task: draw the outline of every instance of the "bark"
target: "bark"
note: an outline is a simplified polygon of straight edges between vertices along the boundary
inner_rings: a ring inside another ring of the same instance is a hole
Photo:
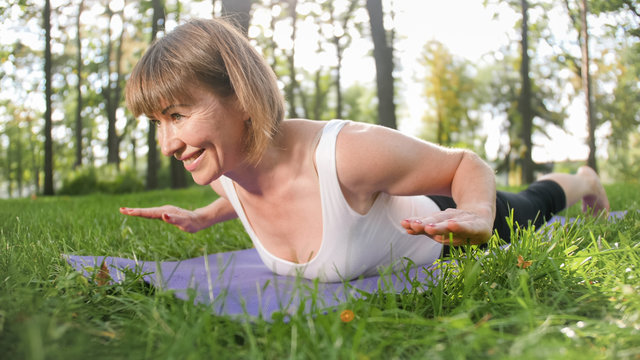
[[[585,105],[588,130],[588,139],[589,153],[587,163],[587,165],[597,171],[596,152],[595,136],[596,120],[593,114],[593,107],[591,86],[589,49],[588,44],[589,40],[587,19],[588,7],[586,0],[580,0],[581,34],[581,42],[582,60],[581,73],[582,85],[585,98]]]
[[[49,0],[45,0],[45,4],[43,13],[44,19],[45,41],[45,51],[44,55],[45,59],[44,65],[45,81],[45,102],[46,106],[44,115],[45,119],[45,123],[44,130],[45,134],[44,157],[44,170],[45,174],[44,183],[44,195],[54,195],[53,172],[54,172],[53,163],[52,119],[52,103],[51,99],[52,95],[52,66],[51,43],[51,25],[50,21],[51,15],[51,8]]]
[[[387,40],[387,33],[384,27],[382,5],[381,0],[366,0],[366,7],[369,14],[372,37],[374,48],[374,57],[376,69],[376,76],[378,103],[378,110],[379,124],[385,126],[392,128],[397,128],[396,119],[394,98],[393,59],[393,48],[389,44]]]
[[[533,182],[534,178],[532,154],[532,136],[533,118],[531,81],[529,75],[529,71],[530,59],[528,53],[528,0],[521,0],[522,9],[521,50],[521,66],[520,70],[522,85],[519,101],[519,108],[521,116],[521,136],[523,147],[521,152],[522,170],[522,183],[527,184]]]
[[[148,148],[147,163],[147,168],[146,189],[156,189],[158,186],[158,168],[160,165],[156,140],[156,128],[150,124],[147,139]],[[157,33],[162,30],[159,27],[160,20],[164,24],[165,15],[164,14],[164,8],[162,0],[152,0],[153,9],[152,28],[152,32],[151,43],[155,40]]]
[[[17,123],[16,130],[17,135],[16,138],[16,178],[18,193],[18,197],[22,197],[23,191],[23,161],[22,138],[22,132],[20,128]]]
[[[170,157],[170,186],[174,189],[183,188],[187,187],[187,176],[182,162],[178,160],[174,157]],[[176,19],[179,23],[180,15],[180,4],[181,3],[177,2]],[[132,141],[132,144],[135,150],[135,141]]]
[[[116,114],[120,104],[121,92],[121,70],[122,48],[124,29],[120,33],[116,45],[115,68],[115,80],[111,81],[111,54],[113,46],[111,39],[111,30],[109,26],[108,31],[109,37],[106,57],[108,78],[107,85],[103,92],[106,101],[108,124],[108,129],[107,148],[108,146],[107,163],[114,164],[119,168],[120,163],[119,148],[120,139],[117,133],[116,124]],[[109,11],[109,21],[113,15]],[[119,15],[123,17],[123,13]]]
[[[76,159],[74,164],[74,168],[80,167],[82,164],[82,109],[83,105],[82,86],[82,65],[81,29],[80,18],[83,10],[84,0],[81,0],[78,7],[78,11],[76,19],[77,36],[76,41],[77,50],[76,55],[76,66],[78,79],[76,87],[77,96],[76,103],[75,126],[75,140],[76,144],[75,153]]]
[[[296,93],[299,85],[296,78],[297,74],[295,66],[295,45],[294,45],[287,57],[288,61],[290,79],[289,84],[284,88],[289,106],[289,117],[293,118],[297,118],[298,116],[296,104]],[[296,9],[298,0],[287,0],[289,3],[289,15],[292,21],[292,35],[291,35],[293,44],[295,44],[297,23],[297,16]]]
[[[349,21],[351,19],[357,5],[357,1],[351,0],[349,7],[343,15],[341,25],[344,32],[341,36],[334,35],[333,41],[336,51],[337,61],[335,82],[336,98],[336,118],[343,118],[343,98],[341,82],[341,71],[343,59],[343,52],[350,42],[350,36],[346,33]],[[333,5],[331,2],[330,9],[330,21],[334,24],[339,20],[335,18]],[[346,37],[348,41],[346,45],[341,43],[342,39]]]
[[[227,20],[233,23],[246,35],[248,34],[248,30],[250,21],[250,13],[252,1],[250,0],[222,0],[222,16]]]
[[[6,170],[5,168],[7,182],[6,183],[7,186],[6,191],[9,198],[13,197],[12,196],[13,191],[12,172],[12,166],[13,160],[11,148],[11,138],[10,136],[8,137],[9,141],[6,150]]]

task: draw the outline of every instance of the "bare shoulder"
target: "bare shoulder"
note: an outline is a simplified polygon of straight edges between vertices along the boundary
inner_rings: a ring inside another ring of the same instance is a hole
[[[377,165],[383,165],[387,160],[391,163],[396,163],[411,155],[407,151],[412,151],[424,154],[429,151],[435,149],[433,146],[423,141],[411,136],[406,135],[394,129],[372,124],[352,122],[344,126],[338,135],[336,146],[337,155],[348,167],[360,168],[356,164],[367,165],[367,172]]]
[[[281,126],[282,132],[287,135],[285,136],[299,138],[301,137],[314,136],[319,130],[323,128],[326,122],[322,121],[318,121],[302,119],[288,119],[283,121]]]
[[[443,148],[409,135],[404,134],[396,130],[376,125],[360,123],[350,123],[339,132],[336,146],[337,168],[339,179],[343,187],[352,191],[373,194],[381,191],[396,194],[410,194],[415,193],[415,186],[408,186],[407,182],[412,182],[419,178],[426,182],[433,181],[434,172],[442,171],[449,172],[450,161],[455,152],[450,149]]]

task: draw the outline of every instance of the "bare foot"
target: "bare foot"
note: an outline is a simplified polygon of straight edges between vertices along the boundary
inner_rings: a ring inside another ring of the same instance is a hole
[[[604,211],[604,215],[608,216],[610,206],[606,192],[596,172],[591,168],[587,166],[583,166],[578,169],[577,174],[585,178],[588,182],[592,190],[591,194],[583,197],[582,202],[583,212],[593,211],[593,215],[597,215]]]

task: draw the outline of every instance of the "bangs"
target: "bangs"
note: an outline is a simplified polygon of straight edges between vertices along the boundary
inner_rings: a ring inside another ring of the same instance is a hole
[[[135,66],[127,83],[125,95],[127,106],[136,118],[142,114],[149,116],[158,112],[165,106],[171,103],[187,100],[190,95],[189,89],[196,85],[204,85],[218,95],[224,97],[232,95],[234,91],[219,51],[201,29],[188,24],[179,27],[172,32],[155,41]]]
[[[166,55],[159,45],[149,49],[150,54],[146,54],[135,67],[127,83],[125,93],[127,106],[136,118],[144,113],[148,117],[162,110],[163,106],[182,100],[188,95],[187,85],[193,77],[193,74],[188,74],[185,70],[180,68],[170,61],[166,61]]]

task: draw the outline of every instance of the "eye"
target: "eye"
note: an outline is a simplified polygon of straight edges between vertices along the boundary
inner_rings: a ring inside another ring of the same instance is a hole
[[[184,117],[184,115],[177,113],[172,113],[170,116],[173,121],[178,121],[183,119]]]
[[[156,127],[160,127],[160,121],[156,119],[151,119],[149,120],[151,124],[152,125]]]

